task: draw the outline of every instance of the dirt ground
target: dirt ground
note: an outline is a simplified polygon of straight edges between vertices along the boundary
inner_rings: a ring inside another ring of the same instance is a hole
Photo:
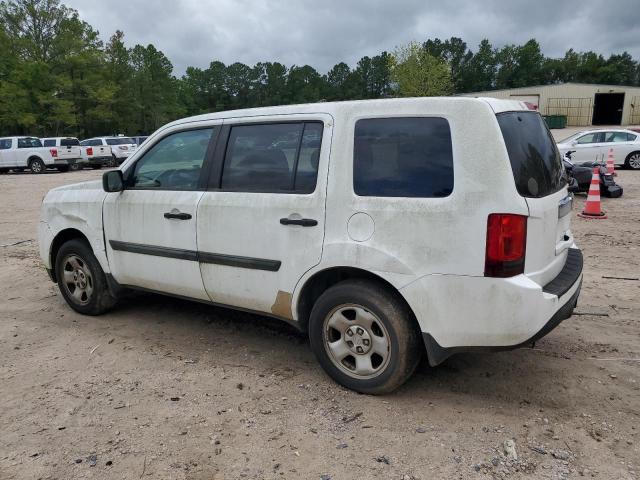
[[[625,189],[623,198],[602,200],[610,219],[593,222],[574,217],[573,230],[585,257],[584,283],[577,313],[532,348],[502,353],[457,355],[435,369],[423,363],[410,382],[394,394],[379,398],[357,394],[337,386],[323,373],[310,352],[306,338],[287,325],[269,319],[150,294],[132,296],[109,314],[96,318],[80,316],[68,308],[40,264],[35,238],[41,200],[48,188],[99,177],[102,172],[84,172],[0,175],[0,440],[0,479],[299,479],[572,478],[627,479],[640,477],[640,238],[640,172],[620,171],[618,179]],[[518,460],[505,457],[504,442],[512,439]],[[578,196],[573,215],[582,209],[585,196]],[[605,276],[632,277],[637,280],[610,279]]]

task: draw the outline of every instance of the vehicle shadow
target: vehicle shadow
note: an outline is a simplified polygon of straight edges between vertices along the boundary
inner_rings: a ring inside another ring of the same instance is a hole
[[[243,363],[252,371],[260,371],[266,368],[277,371],[302,369],[309,381],[321,385],[333,382],[322,371],[309,348],[307,336],[285,322],[265,316],[148,293],[133,293],[122,300],[110,315],[128,323],[134,318],[137,326],[147,332],[155,330],[161,325],[160,335],[154,340],[161,341],[164,347],[187,356],[199,356],[214,365],[221,361],[233,363]],[[513,408],[531,404],[540,407],[557,407],[567,403],[563,382],[566,366],[562,359],[549,355],[541,355],[539,346],[535,352],[529,349],[490,353],[457,354],[436,367],[429,366],[425,355],[412,378],[403,387],[388,396],[396,402],[412,404],[420,400],[427,404],[455,396],[460,405],[471,407],[478,402],[496,403]],[[558,395],[549,396],[549,389],[558,390]],[[360,395],[345,389],[346,394]],[[147,337],[147,341],[153,341],[155,337]]]

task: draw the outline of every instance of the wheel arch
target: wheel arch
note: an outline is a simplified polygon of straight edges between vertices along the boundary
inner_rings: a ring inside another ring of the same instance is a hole
[[[62,245],[68,241],[75,239],[84,240],[91,248],[91,243],[84,233],[77,229],[73,228],[68,228],[58,232],[52,241],[50,247],[49,256],[52,273],[52,278],[56,279],[56,273],[55,271],[57,254]]]
[[[27,163],[30,167],[30,165],[33,161],[38,160],[44,163],[44,162],[41,157],[40,157],[36,155],[31,155],[28,159]]]
[[[402,302],[410,313],[414,321],[418,324],[415,313],[400,291],[391,283],[379,275],[370,271],[356,267],[338,266],[334,266],[318,271],[305,281],[301,288],[294,306],[298,325],[301,330],[306,332],[308,328],[309,317],[314,304],[321,295],[325,291],[332,286],[342,281],[352,279],[361,279],[370,281],[383,286]]]

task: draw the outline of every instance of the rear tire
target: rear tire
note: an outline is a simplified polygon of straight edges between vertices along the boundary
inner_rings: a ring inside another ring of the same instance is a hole
[[[45,173],[46,167],[44,163],[41,159],[37,158],[30,160],[29,165],[29,169],[32,173],[37,174]]]
[[[107,167],[114,168],[118,166],[118,162],[116,157],[114,156],[116,155],[112,155],[112,159],[107,162]]]
[[[81,165],[77,162],[73,162],[69,164],[68,169],[72,171],[77,171],[81,169]]]
[[[106,312],[116,304],[117,300],[109,291],[105,274],[88,244],[84,240],[73,239],[63,244],[56,255],[55,270],[58,286],[62,295],[71,308],[80,313],[87,315],[99,315]]]
[[[400,386],[411,376],[418,364],[424,350],[419,329],[409,308],[384,285],[365,280],[345,280],[327,289],[314,304],[309,321],[309,336],[312,350],[325,372],[341,385],[356,391],[369,394],[383,394],[391,392]]]
[[[70,166],[66,165],[68,166],[61,166],[57,167],[57,170],[62,173],[67,172],[69,171],[70,167]],[[72,167],[71,169],[73,169]]]
[[[634,151],[636,152],[631,152],[627,157],[625,161],[625,167],[635,170],[640,170],[640,151]]]

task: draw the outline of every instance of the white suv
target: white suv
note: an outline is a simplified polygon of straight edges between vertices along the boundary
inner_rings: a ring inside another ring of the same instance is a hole
[[[424,351],[434,366],[455,352],[482,349],[508,349],[534,342],[572,314],[579,294],[582,277],[582,257],[570,229],[572,199],[568,195],[558,150],[540,115],[517,101],[459,98],[420,98],[313,104],[223,112],[173,122],[158,130],[117,170],[106,172],[102,180],[52,189],[43,200],[39,237],[42,260],[71,308],[93,316],[111,308],[124,289],[140,289],[258,312],[285,320],[308,332],[311,347],[323,367],[338,383],[365,393],[387,393],[402,384],[412,373]]]

